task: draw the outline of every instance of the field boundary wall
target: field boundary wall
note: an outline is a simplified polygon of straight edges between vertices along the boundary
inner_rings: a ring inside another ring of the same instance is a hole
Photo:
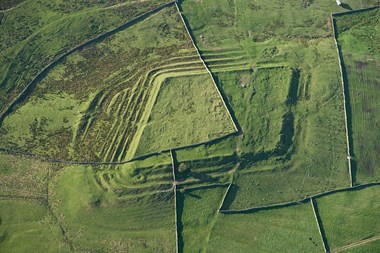
[[[230,185],[230,183],[219,183],[217,184],[203,185],[191,187],[177,189],[177,191],[184,192],[196,190],[201,190],[205,189],[221,187],[225,187]],[[182,186],[182,185],[178,185],[178,186]],[[185,185],[183,185],[183,186],[187,186]]]
[[[335,17],[340,16],[348,15],[362,12],[373,10],[379,8],[380,8],[380,5],[376,6],[370,7],[368,7],[355,10],[348,11],[344,12],[337,12],[330,14]]]
[[[174,151],[197,147],[203,145],[209,145],[235,135],[239,133],[238,131],[236,131],[227,134],[217,138],[202,142],[188,145],[171,148],[146,154],[139,156],[137,156],[127,160],[118,162],[104,162],[98,161],[100,162],[94,161],[95,162],[87,161],[72,161],[62,160],[50,158],[30,152],[23,151],[0,147],[0,152],[5,152],[9,154],[28,156],[33,158],[42,160],[54,163],[66,164],[71,165],[119,165],[128,163],[134,161],[140,160],[151,157],[157,155],[170,152],[172,150]]]
[[[350,148],[351,146],[349,135],[348,121],[347,104],[349,104],[349,102],[347,98],[347,92],[346,85],[347,85],[344,80],[343,68],[342,63],[342,58],[337,39],[337,34],[335,20],[333,15],[331,15],[331,19],[333,32],[334,36],[334,40],[337,52],[338,57],[341,83],[342,85],[343,101],[345,124],[346,143],[347,149],[347,159],[350,178],[350,182],[351,188],[354,184],[354,181],[352,169],[351,152]]]
[[[314,216],[318,229],[321,238],[325,253],[329,253],[330,252],[329,247],[327,243],[327,241],[324,230],[322,226],[321,218],[319,214],[317,205],[314,199],[310,197],[310,201]]]
[[[343,95],[345,123],[345,127],[347,147],[347,155],[348,165],[350,177],[351,187],[353,187],[355,183],[354,173],[352,167],[352,154],[351,150],[352,144],[350,141],[350,136],[351,130],[349,129],[348,120],[347,106],[350,102],[348,98],[349,96],[348,90],[348,86],[347,81],[346,83],[344,79],[343,64],[343,57],[338,41],[338,34],[336,24],[336,19],[333,17],[336,17],[353,14],[380,8],[380,6],[376,6],[374,7],[364,8],[356,10],[346,12],[338,13],[331,13],[331,20],[333,32],[334,40],[338,56],[339,65],[341,77],[341,81],[343,90]]]
[[[265,210],[271,209],[291,206],[296,205],[307,202],[311,198],[318,198],[326,196],[332,194],[342,192],[346,192],[364,189],[368,187],[376,186],[380,186],[380,182],[372,182],[366,184],[358,185],[351,187],[342,188],[336,189],[329,191],[324,192],[309,196],[298,200],[268,205],[253,207],[242,209],[232,209],[220,210],[221,213],[226,214],[248,213]]]

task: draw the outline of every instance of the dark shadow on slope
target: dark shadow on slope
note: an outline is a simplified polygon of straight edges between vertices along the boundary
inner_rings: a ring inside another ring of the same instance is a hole
[[[316,218],[318,221],[321,234],[322,239],[324,243],[326,252],[330,252],[330,249],[325,232],[323,225],[323,222],[321,216],[320,216],[317,202],[313,199],[311,200],[314,202],[314,206]]]
[[[342,3],[340,6],[344,9],[352,11],[350,10],[353,10],[350,5],[346,3]]]
[[[227,193],[220,210],[229,210],[236,197],[239,187],[238,185],[234,184],[232,184]]]
[[[293,113],[289,111],[283,116],[282,123],[282,128],[280,134],[280,140],[277,144],[275,149],[273,153],[279,156],[285,155],[293,143],[293,138],[295,130],[294,127],[294,117]]]
[[[177,196],[175,202],[176,200],[177,214],[177,224],[178,242],[178,252],[181,253],[183,252],[184,245],[183,236],[183,227],[182,218],[184,207],[184,201],[185,197],[184,193],[178,192],[177,191],[176,196]]]
[[[350,156],[355,157],[354,145],[353,144],[352,123],[352,112],[349,88],[349,83],[347,75],[347,71],[343,57],[341,52],[341,48],[339,44],[338,47],[338,51],[342,66],[342,71],[344,86],[344,92],[346,100],[346,108],[347,120],[348,136],[349,140]],[[357,167],[357,162],[353,160],[351,160],[351,167],[352,179],[353,185],[354,185],[356,181]]]
[[[300,74],[300,70],[298,69],[293,69],[292,71],[292,75],[289,87],[286,103],[287,106],[295,105],[297,103],[298,97],[298,93]]]
[[[242,165],[241,167],[243,168],[251,164],[263,161],[267,161],[271,158],[280,158],[286,160],[290,159],[293,152],[291,148],[293,144],[293,138],[295,133],[294,122],[294,114],[290,111],[283,115],[282,122],[282,126],[280,134],[280,139],[273,150],[266,151],[262,151],[257,153],[246,153],[241,156]]]

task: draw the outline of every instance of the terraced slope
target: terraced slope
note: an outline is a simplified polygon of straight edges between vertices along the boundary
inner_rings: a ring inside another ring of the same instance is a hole
[[[99,185],[94,167],[65,167],[53,175],[50,182],[51,192],[50,200],[52,211],[56,214],[65,230],[65,234],[70,241],[75,251],[90,251],[95,249],[107,252],[175,252],[175,228],[173,191],[152,193],[147,192],[140,197],[131,191],[129,198],[119,195],[117,191],[106,190]]]
[[[334,1],[252,0],[184,0],[179,3],[190,31],[190,37],[174,4],[145,16],[70,54],[49,68],[1,122],[0,137],[0,252],[178,252],[377,252],[379,247],[378,183],[352,188],[353,176],[347,165],[347,149],[342,84],[330,16],[330,12],[373,5],[377,0],[348,0],[339,7]],[[348,79],[363,82],[363,86],[353,94],[356,102],[364,104],[357,115],[364,111],[366,117],[360,117],[360,128],[368,130],[368,122],[376,123],[376,88],[367,86],[376,82],[376,63],[367,55],[369,49],[376,58],[377,44],[369,43],[368,35],[377,38],[373,28],[378,16],[378,11],[352,20],[344,17],[340,35],[345,35],[339,43],[352,50],[365,45],[365,50],[353,58],[356,72],[347,65]],[[62,16],[50,27],[72,25],[64,15],[64,11],[83,28],[83,35],[88,37],[87,24],[93,36],[99,30],[98,21],[108,19],[119,21],[112,15],[105,17],[101,15],[109,11],[139,13],[139,6],[153,6],[161,1],[92,1],[88,2],[55,0],[49,4],[43,0],[35,4],[44,6],[37,16],[45,11],[56,19],[54,8],[61,8]],[[364,155],[354,156],[360,166],[371,164],[378,157],[372,152],[376,139],[376,131],[371,131]],[[36,19],[38,24],[29,23],[15,32],[16,36],[44,30],[46,19]],[[28,155],[24,152],[34,152],[51,158],[90,161],[85,164],[45,161],[40,156]],[[0,22],[13,19],[9,13],[34,3],[27,0],[17,8],[0,13]],[[358,166],[359,184],[376,180],[376,173],[363,173]],[[27,54],[32,47],[25,47],[25,54],[30,64],[42,53]],[[232,131],[230,116],[240,131],[222,138],[217,138]],[[55,46],[64,48],[79,37],[74,36]],[[23,48],[15,36],[10,55],[18,48]],[[15,95],[10,87],[0,85],[0,91]],[[20,150],[17,156],[3,147]],[[66,34],[59,31],[51,35],[53,46],[56,34]],[[201,56],[192,44],[192,35]],[[323,191],[319,197],[308,198]],[[363,103],[366,97],[372,104]]]
[[[126,154],[137,130],[139,122],[149,115],[149,110],[145,107],[155,97],[159,87],[151,83],[165,65],[181,62],[182,57],[191,56],[194,51],[187,41],[185,31],[178,19],[178,14],[173,7],[153,16],[130,28],[113,35],[97,44],[92,45],[70,55],[57,65],[36,87],[24,102],[16,108],[14,112],[6,118],[2,125],[1,132],[1,145],[10,148],[36,153],[57,159],[121,161],[126,159]],[[137,34],[142,37],[143,41],[135,41]],[[150,52],[153,47],[161,49]],[[137,58],[141,61],[131,61]]]
[[[87,41],[95,38],[99,35],[126,23],[134,18],[167,2],[163,0],[143,1],[91,1],[57,0],[53,2],[49,0],[24,1],[20,4],[16,1],[0,1],[4,7],[14,7],[0,14],[0,29],[1,33],[0,42],[0,84],[0,122],[3,122],[3,113],[10,111],[13,101],[18,97],[20,101],[27,95],[28,91],[24,89],[30,85],[34,85],[42,77],[39,73],[56,60],[72,49]]]
[[[96,173],[96,182],[99,184],[100,188],[106,192],[111,192],[117,196],[124,199],[134,199],[140,196],[147,195],[159,192],[172,191],[173,187],[173,174],[170,153],[165,153],[160,155],[150,157],[143,160],[138,160],[121,165],[111,166],[102,166]]]
[[[199,157],[198,159],[188,160],[184,160],[180,158],[182,157],[177,157],[175,163],[175,168],[177,184],[178,189],[188,189],[206,186],[225,184],[229,182],[231,178],[232,173],[239,167],[238,158],[234,152],[233,154],[224,156],[216,156],[205,158]]]

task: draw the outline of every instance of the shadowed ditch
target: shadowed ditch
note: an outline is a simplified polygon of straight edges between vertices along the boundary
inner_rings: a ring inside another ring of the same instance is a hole
[[[182,253],[184,248],[183,231],[183,227],[182,218],[184,207],[184,200],[185,196],[183,195],[186,193],[177,192],[176,196],[177,196],[176,200],[177,204],[176,203],[177,209],[177,222],[178,240],[178,252]],[[200,198],[199,196],[196,197]]]

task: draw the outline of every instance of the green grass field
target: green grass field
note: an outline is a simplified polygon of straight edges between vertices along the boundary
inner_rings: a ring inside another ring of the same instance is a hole
[[[205,74],[202,75],[174,77],[168,78],[164,80],[146,126],[143,131],[137,152],[137,154],[145,154],[177,147],[199,143],[223,136],[234,131],[234,126],[224,105],[209,75]]]
[[[301,67],[291,69],[287,67],[257,69],[251,75],[247,71],[216,74],[242,129],[243,134],[235,144],[242,161],[242,165],[237,172],[235,183],[238,187],[234,202],[231,208],[237,209],[281,202],[285,200],[294,200],[330,189],[349,185],[349,176],[345,153],[346,146],[344,140],[344,117],[342,103],[341,87],[334,66],[338,62],[332,57],[322,59],[316,55],[310,55],[311,45],[307,49],[298,44],[291,50],[304,50],[304,62],[299,63]],[[322,46],[320,55],[329,53],[334,55],[332,40],[316,43],[313,47]],[[244,78],[253,80],[244,88],[240,85]],[[315,61],[323,62],[323,66],[313,67]],[[327,76],[335,78],[328,80]]]
[[[329,246],[332,251],[336,250],[346,245],[359,242],[362,240],[380,235],[380,223],[377,221],[380,214],[380,202],[378,198],[380,191],[380,186],[373,186],[365,189],[334,194],[317,199],[318,210],[321,217],[323,226]]]
[[[373,242],[372,242],[357,246],[353,248],[342,251],[344,253],[376,253],[380,247],[380,240],[378,240]]]
[[[0,199],[0,251],[4,253],[19,252],[58,252],[62,253],[71,252],[69,246],[65,241],[57,221],[51,216],[45,204],[27,200],[8,200]]]
[[[207,252],[323,252],[323,247],[311,207],[309,203],[279,209],[267,210],[244,214],[219,214],[215,226],[213,227],[209,243],[207,248]]]
[[[336,18],[338,34],[338,40],[343,57],[346,79],[349,95],[351,129],[353,146],[354,164],[356,171],[356,178],[358,183],[363,183],[378,180],[380,176],[380,145],[378,141],[380,137],[380,104],[379,100],[380,92],[380,46],[376,43],[371,42],[380,40],[380,29],[378,25],[380,21],[380,10],[376,10],[341,16]]]
[[[180,224],[180,230],[181,234],[180,239],[180,252],[205,252],[207,247],[211,231],[218,215],[218,209],[224,196],[227,187],[211,187],[201,189],[187,190],[177,193],[178,209]]]
[[[189,23],[197,43],[202,50],[206,50],[212,48],[227,48],[242,47],[254,53],[255,47],[248,49],[247,45],[251,46],[253,44],[262,42],[267,43],[279,39],[284,39],[287,41],[294,39],[305,41],[318,38],[332,37],[329,17],[332,12],[342,12],[347,11],[347,9],[337,6],[335,1],[326,0],[316,1],[300,0],[296,1],[290,0],[278,0],[272,1],[260,0],[250,1],[252,0],[233,1],[223,0],[219,1],[215,0],[209,1],[187,0],[182,0],[181,5],[184,14]],[[372,6],[377,4],[377,0],[346,0],[344,7],[355,9]],[[256,58],[257,54],[250,54],[251,58]]]
[[[281,134],[284,119],[287,113],[287,107],[286,102],[292,73],[291,69],[285,67],[258,69],[253,72],[247,70],[221,73],[216,75],[234,111],[243,132],[242,139],[237,142],[237,149],[242,157],[257,153],[266,153],[275,152],[277,145],[281,145]]]

